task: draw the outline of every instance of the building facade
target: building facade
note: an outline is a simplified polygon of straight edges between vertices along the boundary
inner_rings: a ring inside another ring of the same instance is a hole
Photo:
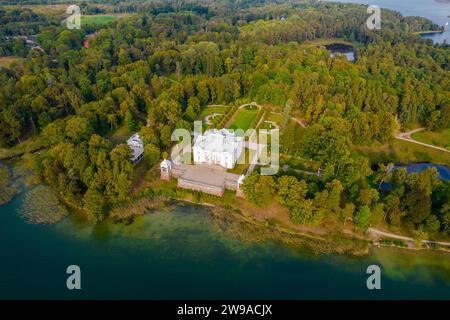
[[[132,153],[131,160],[133,164],[137,164],[143,157],[144,153],[144,146],[143,141],[142,141],[137,133],[135,133],[127,140],[127,144],[128,146],[132,151]]]
[[[241,188],[245,176],[229,173],[225,169],[218,167],[197,165],[175,164],[170,161],[165,159],[160,163],[161,173],[161,179],[164,180],[169,181],[172,177],[177,179],[177,186],[181,188],[199,191],[216,196],[223,196],[225,190],[229,190],[236,191],[236,196],[242,196],[243,194]]]
[[[244,138],[237,136],[233,132],[226,129],[217,130],[216,128],[211,130],[207,130],[203,135],[198,135],[195,139],[193,149],[194,164],[198,164],[219,165],[228,169],[232,169],[241,155],[244,149]]]

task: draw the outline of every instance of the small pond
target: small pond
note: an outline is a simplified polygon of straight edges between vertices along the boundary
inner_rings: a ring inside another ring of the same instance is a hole
[[[349,45],[341,43],[333,43],[331,44],[325,45],[325,48],[331,52],[330,54],[331,58],[335,57],[337,55],[346,56],[347,60],[350,61],[355,61],[356,57],[355,52],[355,48]]]
[[[437,170],[439,174],[439,178],[446,181],[450,180],[450,168],[446,166],[432,163],[412,163],[408,165],[397,165],[393,167],[396,168],[406,168],[408,173],[414,172],[418,173],[422,171],[427,169],[429,167],[435,167]]]
[[[448,181],[450,180],[450,168],[446,166],[432,163],[410,163],[412,164],[404,165],[396,165],[395,164],[394,169],[401,168],[406,168],[407,172],[410,173],[417,173],[421,172],[425,170],[429,167],[435,167],[437,170],[439,174],[439,178],[443,180]],[[382,191],[383,190],[388,190],[392,188],[392,184],[389,182],[383,182],[381,186]]]

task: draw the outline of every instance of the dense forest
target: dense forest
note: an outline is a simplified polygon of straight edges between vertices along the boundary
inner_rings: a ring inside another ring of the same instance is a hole
[[[255,101],[281,112],[288,101],[293,101],[289,114],[304,118],[308,126],[301,142],[295,140],[295,134],[284,132],[282,151],[317,162],[324,170],[323,180],[316,181],[280,174],[276,177],[260,176],[256,171],[246,178],[244,191],[249,201],[263,206],[274,197],[291,211],[292,222],[302,224],[320,224],[332,215],[343,222],[354,221],[362,230],[379,221],[419,234],[448,234],[450,217],[450,183],[439,180],[435,169],[409,175],[402,169],[391,172],[382,163],[374,173],[367,158],[352,153],[354,146],[390,143],[399,127],[405,129],[420,125],[436,131],[448,128],[450,123],[449,47],[421,39],[413,32],[436,29],[434,24],[423,18],[403,17],[397,13],[383,10],[383,29],[369,31],[365,26],[367,15],[365,6],[309,1],[203,1],[162,2],[136,1],[106,1],[111,7],[97,7],[97,1],[81,4],[83,13],[126,12],[134,15],[103,26],[90,25],[79,30],[67,30],[56,15],[37,14],[26,8],[0,8],[0,34],[5,40],[0,47],[0,54],[26,57],[23,63],[0,69],[0,147],[12,147],[31,137],[40,137],[47,148],[36,157],[36,169],[43,180],[69,200],[101,219],[109,208],[127,199],[136,175],[126,144],[112,145],[107,137],[121,125],[140,132],[146,146],[146,160],[149,167],[157,163],[161,153],[172,147],[171,134],[176,127],[191,128],[202,107],[209,104],[235,104],[239,101]],[[355,44],[357,60],[352,63],[343,58],[333,59],[323,46],[314,45],[314,40],[337,38]],[[18,36],[36,34],[36,42],[43,50],[30,50]],[[379,187],[386,181],[392,186],[387,190]],[[90,46],[82,46],[87,38]]]

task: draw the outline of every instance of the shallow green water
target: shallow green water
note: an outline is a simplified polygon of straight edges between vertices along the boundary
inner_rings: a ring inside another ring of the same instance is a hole
[[[386,249],[377,250],[368,258],[352,258],[340,256],[314,256],[304,250],[288,248],[276,243],[251,243],[245,242],[217,229],[207,209],[187,206],[168,213],[158,212],[150,213],[138,218],[130,225],[107,222],[94,226],[72,216],[53,226],[34,225],[26,223],[15,212],[23,199],[22,193],[9,204],[0,208],[0,298],[100,298],[132,298],[137,299],[194,298],[275,298],[450,298],[450,255],[432,253],[402,252]],[[374,262],[382,267],[382,290],[376,292],[366,289],[366,267]],[[66,267],[72,264],[80,265],[82,275],[82,291],[70,291],[66,289]]]

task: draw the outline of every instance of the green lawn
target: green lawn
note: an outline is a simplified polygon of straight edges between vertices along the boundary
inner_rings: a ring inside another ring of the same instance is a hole
[[[109,139],[111,142],[111,146],[114,147],[119,144],[126,143],[127,139],[134,133],[132,131],[131,133],[126,125],[122,125],[122,126],[118,128],[113,132],[109,138]]]
[[[206,107],[202,109],[200,115],[201,119],[202,119],[206,116],[217,113],[221,114],[225,114],[229,107],[215,106],[213,107]]]
[[[246,110],[245,108],[237,111],[235,115],[231,120],[229,127],[231,129],[241,129],[245,131],[246,130],[250,128],[250,126],[258,113],[258,109],[250,110]]]
[[[281,124],[282,120],[282,116],[281,114],[271,113],[273,112],[268,112],[265,118],[265,120],[272,121],[277,122],[275,123]]]
[[[232,169],[227,170],[228,172],[236,174],[245,174],[248,169],[249,165],[249,152],[248,148],[245,148],[236,164],[234,168]]]
[[[16,56],[3,56],[5,57],[0,57],[0,67],[4,67],[8,68],[14,63],[22,64],[24,60],[24,58]]]
[[[285,153],[294,156],[298,156],[301,149],[301,145],[305,131],[305,129],[298,124],[298,123],[291,119],[283,133],[280,136],[281,151]]]
[[[402,163],[404,164],[414,162],[431,162],[450,166],[450,153],[427,147],[401,140],[396,140],[391,145],[356,147],[355,153],[356,152],[369,158],[369,161],[373,163],[385,162]]]
[[[411,135],[413,139],[425,143],[430,144],[448,149],[450,150],[450,128],[446,129],[441,132],[436,132],[425,130],[414,133]]]
[[[272,123],[265,122],[268,121],[273,122],[280,127],[282,121],[282,117],[280,114],[276,114],[269,112],[267,112],[263,122],[261,124],[259,128],[260,129],[264,129],[268,130],[272,129],[276,129],[276,125],[275,127]]]
[[[9,149],[5,148],[0,148],[0,160],[15,156],[18,156],[27,153],[33,152],[37,150],[46,146],[46,142],[41,138],[39,136],[35,136],[23,141]]]
[[[92,25],[107,25],[117,20],[117,16],[99,15],[83,15],[81,18],[81,24]]]

